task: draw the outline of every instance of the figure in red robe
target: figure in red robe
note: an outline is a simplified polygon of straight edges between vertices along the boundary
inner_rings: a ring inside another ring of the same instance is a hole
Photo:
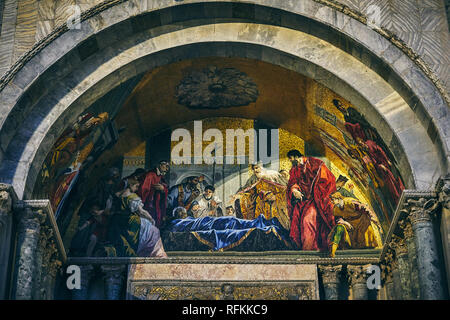
[[[396,204],[397,204],[400,198],[402,192],[404,188],[404,186],[400,178],[397,179],[392,172],[390,168],[391,168],[392,164],[388,157],[382,148],[375,142],[371,140],[363,141],[362,139],[358,139],[357,141],[360,148],[361,148],[367,152],[375,166],[377,171],[383,180],[384,183],[387,187],[392,196],[392,197]]]
[[[142,183],[140,185],[138,192],[139,198],[140,196],[144,204],[144,209],[148,211],[156,222],[156,227],[160,227],[164,219],[167,207],[168,185],[163,177],[169,171],[169,163],[165,161],[161,161],[158,167],[146,173]]]
[[[329,196],[336,191],[336,181],[334,176],[321,160],[310,157],[305,157],[297,150],[292,150],[287,154],[293,165],[290,171],[290,178],[287,188],[287,199],[289,214],[291,219],[290,238],[300,250],[317,250],[326,251],[329,249],[328,236],[335,224],[333,213],[333,205]]]

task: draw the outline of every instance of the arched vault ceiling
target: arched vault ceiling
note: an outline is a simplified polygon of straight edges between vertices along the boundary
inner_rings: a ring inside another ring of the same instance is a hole
[[[214,117],[229,117],[259,120],[275,128],[282,128],[311,143],[315,143],[318,150],[325,150],[318,130],[323,130],[335,136],[341,144],[345,145],[345,141],[339,129],[345,131],[343,116],[333,104],[333,99],[340,99],[345,106],[350,106],[349,102],[317,82],[298,73],[281,67],[257,60],[237,58],[217,58],[190,59],[157,68],[146,75],[137,86],[120,111],[115,119],[117,127],[125,129],[115,147],[107,151],[99,161],[111,165],[117,158],[135,148],[144,141],[154,135],[169,128],[175,128],[180,124],[190,121]],[[244,106],[214,109],[192,109],[180,104],[176,96],[176,89],[182,80],[193,71],[203,70],[212,66],[218,69],[231,68],[244,72],[257,86],[259,94],[256,101]],[[335,127],[318,115],[317,107],[323,109],[338,120]],[[339,163],[340,159],[328,149],[324,156]]]

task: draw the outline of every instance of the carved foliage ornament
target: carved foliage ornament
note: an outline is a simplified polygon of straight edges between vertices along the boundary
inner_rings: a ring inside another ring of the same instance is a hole
[[[313,300],[315,296],[314,286],[307,283],[294,285],[270,285],[248,284],[243,285],[235,284],[232,287],[232,292],[224,292],[223,285],[200,286],[192,285],[162,285],[140,284],[132,289],[133,296],[140,300],[235,300],[286,300],[290,299],[297,300]]]
[[[201,109],[213,109],[245,106],[256,101],[259,94],[257,86],[251,78],[246,74],[234,68],[224,68],[220,69],[214,66],[210,66],[202,70],[195,70],[185,77],[176,88],[176,96],[179,104],[184,105],[190,108]]]
[[[439,194],[439,201],[442,205],[444,209],[449,210],[450,210],[450,178],[447,177],[443,182]]]
[[[328,265],[330,266],[319,266],[319,270],[322,277],[323,282],[326,283],[339,283],[339,276],[343,266],[339,265],[334,266]]]
[[[350,283],[352,286],[356,284],[365,284],[369,275],[369,273],[367,272],[370,265],[365,265],[363,266],[359,265],[356,265],[352,266],[348,266],[348,271]]]
[[[409,218],[413,224],[420,222],[428,222],[432,221],[432,219],[438,204],[437,200],[433,198],[420,198],[418,199],[408,199],[405,204],[405,209],[401,210],[407,214],[408,214]]]
[[[406,244],[404,239],[399,237],[393,234],[392,239],[389,245],[393,250],[395,250],[397,258],[398,257],[404,255],[405,255],[408,253]]]

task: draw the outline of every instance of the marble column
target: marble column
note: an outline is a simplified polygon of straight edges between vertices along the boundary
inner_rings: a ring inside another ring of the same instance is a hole
[[[350,285],[352,292],[353,300],[368,300],[368,291],[367,280],[370,273],[367,272],[369,265],[363,265],[365,266],[357,265],[348,265],[347,269],[349,276]]]
[[[105,291],[105,298],[108,300],[117,300],[121,299],[121,294],[124,284],[126,277],[125,278],[126,265],[101,265],[101,269],[104,275]]]
[[[13,222],[12,205],[12,197],[10,193],[10,187],[6,185],[0,184],[0,300],[4,300],[8,298],[7,289],[9,265],[10,263],[10,259],[12,239],[12,226]]]
[[[17,215],[19,220],[18,222],[16,260],[15,272],[14,299],[19,300],[29,300],[33,298],[33,292],[35,283],[38,276],[38,267],[36,259],[37,257],[37,251],[40,234],[41,224],[45,219],[45,214],[39,211],[33,211],[29,206],[21,209]]]
[[[324,289],[325,300],[338,300],[339,298],[340,277],[340,273],[342,269],[342,265],[333,266],[329,265],[327,266],[319,266],[319,272],[321,276]]]
[[[438,187],[438,195],[439,201],[441,208],[441,235],[443,248],[443,252],[445,261],[445,265],[447,277],[448,297],[450,297],[450,174],[440,180]]]
[[[91,265],[81,265],[80,268],[80,289],[74,289],[71,291],[72,295],[72,300],[87,300],[88,298],[89,287],[91,279],[94,273],[94,267]]]
[[[442,284],[443,279],[441,274],[439,256],[432,220],[437,206],[437,200],[433,198],[429,199],[425,198],[408,199],[405,208],[409,215],[415,237],[420,288],[420,299],[425,300],[439,300],[444,299],[444,292]]]
[[[403,300],[412,300],[411,287],[411,282],[409,262],[408,251],[405,240],[397,236],[393,235],[390,245],[395,252],[395,256],[397,260],[397,266],[400,285],[399,296],[396,298]]]

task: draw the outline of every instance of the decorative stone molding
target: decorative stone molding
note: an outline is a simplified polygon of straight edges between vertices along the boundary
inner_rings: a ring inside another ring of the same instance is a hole
[[[450,104],[450,100],[447,91],[438,78],[431,69],[418,54],[397,36],[390,31],[383,28],[377,28],[373,30],[384,37],[408,56],[430,79],[437,88],[448,104]],[[54,40],[62,35],[69,30],[67,23],[59,26],[38,42],[32,48],[13,64],[7,72],[0,79],[0,91],[9,83],[23,66],[44,48]],[[369,22],[366,16],[334,0],[312,0],[315,2],[340,12],[366,25]],[[79,21],[82,22],[94,16],[99,14],[108,9],[121,4],[129,0],[107,0],[99,4],[90,8],[82,13]]]
[[[147,258],[143,257],[129,258],[98,258],[72,257],[67,260],[69,264],[83,265],[88,264],[100,264],[104,265],[109,264],[168,264],[202,264],[206,263],[211,264],[221,264],[225,263],[230,264],[297,264],[340,265],[344,265],[379,264],[379,253],[372,257],[348,257],[342,258],[300,257],[295,253],[285,254],[292,257],[278,257],[270,258],[264,257],[264,253],[260,256],[248,256],[235,252],[231,255],[224,255],[220,257],[217,255],[200,254],[197,256],[170,256],[167,258]]]
[[[176,283],[172,281],[161,281],[157,284],[139,283],[132,287],[129,299],[148,300],[315,300],[317,299],[313,285],[307,283],[289,282],[280,282],[276,283],[268,281],[262,282],[254,282],[242,281],[230,283],[224,283],[216,281],[204,281]]]
[[[37,175],[35,170],[39,170],[33,167],[33,170],[30,171],[34,174],[30,174],[29,176],[27,169],[28,171],[28,163],[25,161],[14,161],[17,159],[8,159],[11,160],[11,163],[21,163],[20,168],[24,168],[24,170],[25,171],[23,175],[17,175],[19,174],[14,175],[12,179],[13,182],[14,180],[14,176],[16,177],[19,176],[26,176],[31,180],[30,183],[27,184],[32,186],[34,181],[32,181],[35,177]],[[41,143],[37,141],[36,142],[36,144],[32,143],[34,144],[34,149],[37,145],[41,146],[40,149],[41,149],[45,149],[46,147],[44,146],[48,145],[49,146],[53,144],[49,141],[48,143]],[[31,159],[35,160],[37,166],[41,159],[40,160],[41,155],[37,156],[39,157],[34,157],[34,154],[33,154],[29,156],[27,154],[27,159]],[[99,38],[97,39],[100,39],[102,34],[103,32],[100,30],[95,29],[95,31],[99,31],[98,32],[97,34]],[[22,182],[17,182],[17,190],[21,190],[22,184]],[[382,42],[386,42],[386,43],[388,42],[383,40],[382,37],[377,34],[376,35],[376,39],[380,38]],[[67,101],[78,101],[78,100],[70,98],[67,95]],[[11,119],[8,115],[8,119],[7,121],[8,123],[14,118],[11,113]],[[76,111],[72,111],[74,112],[68,111],[67,114],[75,114],[78,112]],[[60,127],[57,125],[55,125],[55,127],[52,126],[52,130],[55,129],[57,132],[59,129],[60,128],[56,129],[54,128]],[[41,135],[35,135],[35,139],[40,140]],[[98,57],[97,56],[97,52],[96,54],[93,54],[89,59]],[[358,23],[354,22],[360,27],[365,29],[367,28],[363,26]],[[88,27],[89,26],[89,22],[91,22],[91,21],[84,23],[84,26]],[[1,141],[8,141],[9,137],[8,133],[5,133],[6,136],[8,136],[8,138]],[[40,76],[39,79],[44,79],[45,78],[44,76],[45,72],[44,71],[42,75],[43,77],[41,78]],[[53,118],[52,121],[48,121],[50,128],[50,124],[53,124]],[[11,106],[15,105],[14,102],[11,101]],[[97,80],[93,80],[92,83],[97,83]],[[55,91],[54,91],[49,88],[49,91],[52,92],[57,92]],[[405,102],[405,109],[409,109],[406,107],[408,107]],[[52,135],[47,139],[52,139],[53,133]],[[14,143],[12,143],[10,147],[13,148]],[[398,51],[396,48],[392,48],[397,52]],[[393,136],[392,133],[389,137],[389,139]],[[43,150],[42,151],[42,153],[48,154]],[[110,70],[110,68],[106,68],[104,69]],[[404,163],[407,163],[409,161],[404,161]],[[27,190],[27,194],[31,190]],[[341,16],[341,13],[338,13],[339,16]],[[112,55],[112,52],[113,51],[109,50]],[[47,132],[48,131],[43,130],[43,132]],[[58,69],[60,68],[56,68],[56,66],[55,65],[55,69]],[[73,52],[74,55],[77,52]],[[408,118],[409,120],[409,116],[404,118]],[[431,125],[433,125],[433,122],[431,122]],[[56,132],[54,136],[57,136]],[[31,147],[31,143],[30,145],[30,149],[32,149]],[[20,152],[17,152],[17,154],[20,154]],[[422,170],[422,172],[425,172],[425,170]],[[48,61],[49,64],[52,62]],[[397,150],[398,150],[402,148],[398,148]],[[417,179],[418,180],[422,181],[423,180]],[[17,169],[15,168],[10,168],[13,169]],[[130,67],[130,69],[134,69],[132,68]],[[138,16],[140,15],[135,14]],[[48,104],[44,104],[47,105],[48,107]],[[412,110],[409,111],[413,112]],[[85,36],[88,37],[88,35]],[[145,47],[145,45],[142,46]],[[108,49],[110,49],[109,46]],[[49,59],[47,60],[52,60],[50,59]],[[135,72],[137,71],[135,70],[134,70]],[[105,82],[107,82],[106,79]],[[374,90],[372,91],[377,91],[375,90]],[[52,114],[55,115],[55,114],[56,113]],[[11,131],[10,131],[8,132],[13,132]],[[425,130],[424,133],[426,133]],[[419,162],[417,161],[416,161],[414,162]],[[8,169],[10,169],[9,166]],[[155,10],[156,12],[156,7]],[[125,17],[125,12],[124,15]],[[100,50],[99,53],[100,55]],[[14,81],[13,84],[15,83]],[[308,2],[310,2],[309,0]],[[113,11],[112,9],[111,11]],[[93,26],[92,28],[94,28]],[[86,32],[88,32],[87,30]],[[98,40],[100,41],[102,40]],[[391,47],[393,47],[392,45]],[[62,52],[61,54],[63,54]],[[119,58],[118,60],[120,60]],[[142,68],[141,70],[143,70]],[[57,82],[56,80],[55,82]],[[112,80],[111,82],[113,82]],[[363,80],[362,82],[364,82]],[[427,82],[429,82],[428,80]],[[97,92],[99,92],[98,90]],[[89,96],[88,94],[87,96]],[[379,101],[378,99],[377,101]],[[374,104],[376,104],[375,102]],[[419,106],[418,108],[420,108]],[[424,114],[426,114],[425,112]],[[67,123],[66,121],[65,123]],[[387,125],[386,127],[388,127]],[[424,134],[423,136],[425,136]],[[25,168],[23,167],[27,167]],[[11,171],[13,171],[12,169]],[[125,5],[124,6],[125,8]],[[133,21],[134,23],[134,20]],[[105,27],[106,29],[106,26]],[[64,59],[63,60],[64,62]],[[412,62],[411,63],[412,65]],[[128,67],[128,64],[127,65]],[[100,68],[99,69],[100,71]],[[81,93],[80,94],[81,96]],[[431,130],[430,131],[431,133]],[[395,138],[395,135],[394,136]],[[37,138],[38,137],[40,138]],[[34,138],[33,139],[34,141]],[[9,176],[8,177],[9,179]]]

